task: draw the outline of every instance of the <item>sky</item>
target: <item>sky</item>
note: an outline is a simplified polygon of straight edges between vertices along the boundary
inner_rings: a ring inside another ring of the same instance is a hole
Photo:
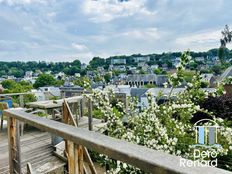
[[[78,59],[87,64],[94,56],[107,57],[115,55],[128,55],[140,53],[143,54],[182,51],[189,49],[193,51],[204,51],[221,46],[220,43],[221,32],[226,24],[231,25],[232,7],[232,0],[0,0],[0,61],[32,61],[71,61]]]

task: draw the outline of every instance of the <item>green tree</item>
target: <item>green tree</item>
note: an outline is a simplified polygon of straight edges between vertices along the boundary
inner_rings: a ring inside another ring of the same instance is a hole
[[[220,60],[222,64],[224,64],[225,54],[226,44],[231,42],[232,38],[232,30],[231,32],[228,25],[226,25],[224,29],[221,33],[222,33],[222,38],[220,39],[221,45],[219,49],[218,55]]]
[[[34,84],[34,87],[37,88],[45,86],[56,85],[57,85],[57,81],[56,80],[52,75],[48,74],[41,74],[36,80]]]
[[[162,69],[158,68],[156,70],[155,68],[153,72],[158,75],[161,74],[162,74]]]
[[[215,74],[221,74],[222,70],[222,67],[219,65],[214,65],[211,69],[214,73]]]
[[[91,68],[94,69],[96,69],[101,66],[105,65],[105,59],[97,57],[94,57],[89,63]]]
[[[110,82],[111,77],[110,73],[106,73],[104,76],[105,82],[108,83]]]
[[[91,81],[87,76],[83,76],[79,78],[74,81],[74,84],[84,88],[87,89],[89,89],[91,87],[90,83],[91,85]]]
[[[221,46],[218,51],[218,55],[219,59],[221,62],[221,64],[224,64],[225,60],[225,47],[223,46]]]

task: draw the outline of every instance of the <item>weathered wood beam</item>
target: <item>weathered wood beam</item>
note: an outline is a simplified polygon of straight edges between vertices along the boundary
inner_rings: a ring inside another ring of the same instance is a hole
[[[88,104],[88,122],[89,130],[92,131],[93,129],[93,119],[92,115],[93,105],[92,101],[89,99]]]
[[[68,173],[71,174],[76,174],[75,171],[75,162],[74,157],[75,159],[74,150],[74,144],[73,142],[68,140],[69,139],[65,139],[65,150],[67,155],[66,158],[67,156],[68,166]],[[64,98],[63,107],[63,120],[65,124],[70,124],[70,116],[71,112],[69,107],[68,106],[67,102]]]
[[[74,153],[73,151],[74,157],[74,166],[75,174],[84,174],[84,165],[83,161],[84,153],[86,154],[84,155],[89,157],[88,162],[92,164],[91,169],[91,171],[96,171],[94,167],[90,157],[86,148],[80,145],[74,145]],[[74,118],[73,117],[72,113],[68,104],[66,100],[64,100],[64,104],[63,108],[64,112],[64,122],[67,124],[72,125],[76,127],[77,127],[77,125]],[[68,149],[71,151],[70,153],[72,153],[72,151],[66,145],[66,149]],[[72,163],[73,162],[68,160],[68,163]],[[72,167],[71,165],[70,167]],[[67,150],[66,151],[68,152]]]
[[[83,97],[80,101],[80,117],[83,117],[84,113],[84,99]]]
[[[23,173],[22,172],[21,169],[21,165],[20,140],[19,123],[16,118],[10,117],[8,117],[8,135],[9,153],[9,160],[10,174],[14,174],[16,172],[19,174]]]
[[[86,161],[87,162],[92,174],[97,174],[97,172],[92,161],[87,149],[87,148],[84,147],[83,150],[84,157]]]
[[[84,174],[84,168],[83,153],[83,146],[81,145],[77,145],[78,147],[78,163],[79,173],[77,174]]]
[[[64,109],[64,117],[65,115],[64,123],[75,126],[76,128],[77,126],[77,125],[72,113],[70,108],[66,100],[64,99],[63,107]]]

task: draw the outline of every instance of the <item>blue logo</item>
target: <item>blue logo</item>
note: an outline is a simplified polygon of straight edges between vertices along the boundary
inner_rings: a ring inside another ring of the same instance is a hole
[[[215,121],[208,119],[203,119],[198,121],[194,124],[194,125],[196,140],[196,144],[193,146],[202,146],[210,148],[214,146],[217,147],[221,146],[218,143],[218,137],[217,135],[219,127],[217,123]]]

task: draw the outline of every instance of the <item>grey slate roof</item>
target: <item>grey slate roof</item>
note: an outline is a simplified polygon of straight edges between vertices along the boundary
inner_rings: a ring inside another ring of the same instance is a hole
[[[232,66],[230,66],[230,67],[225,70],[225,71],[221,76],[219,80],[220,81],[221,81],[230,76],[232,76]]]

